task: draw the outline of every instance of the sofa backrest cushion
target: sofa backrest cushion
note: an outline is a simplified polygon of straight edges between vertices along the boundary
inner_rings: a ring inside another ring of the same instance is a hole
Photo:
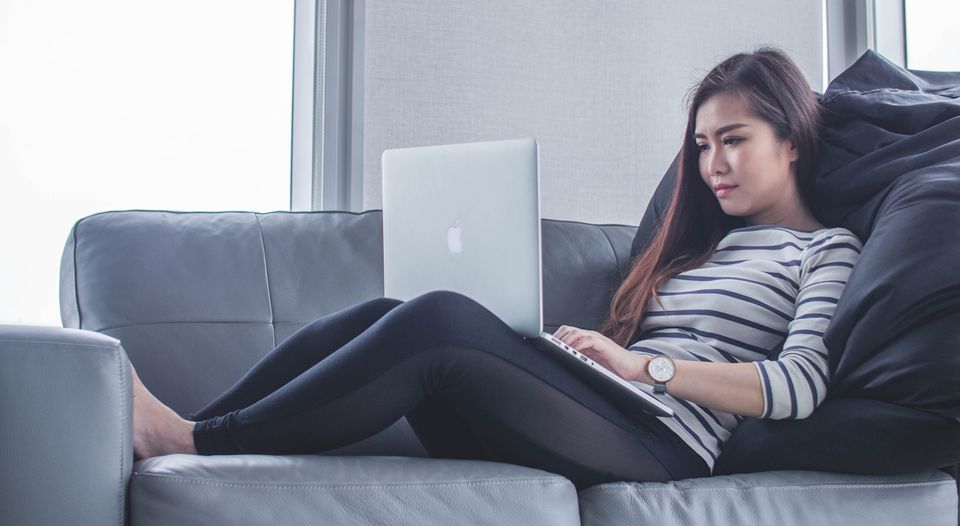
[[[195,411],[228,387],[268,351],[306,323],[342,308],[383,295],[381,210],[361,212],[209,212],[119,211],[92,215],[76,222],[65,245],[61,265],[61,315],[64,326],[95,331],[119,338],[147,387],[182,415]],[[595,329],[606,314],[613,291],[623,278],[629,261],[629,251],[636,227],[624,225],[595,225],[570,221],[542,220],[544,317],[548,331],[565,324]]]
[[[182,415],[195,410],[228,387],[271,348],[305,322],[349,304],[377,297],[383,292],[380,268],[379,219],[378,214],[306,213],[257,214],[236,212],[188,213],[161,211],[120,211],[93,215],[76,222],[66,243],[61,266],[61,315],[64,326],[97,331],[120,339],[142,379],[157,395]]]

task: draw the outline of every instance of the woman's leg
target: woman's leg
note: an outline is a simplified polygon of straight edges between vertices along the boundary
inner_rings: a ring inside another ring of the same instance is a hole
[[[388,312],[404,302],[389,298],[376,298],[336,311],[306,325],[291,335],[272,351],[259,360],[241,379],[226,391],[201,409],[187,416],[189,420],[197,421],[221,415],[233,410],[249,406],[287,383],[351,340],[364,331]]]
[[[486,308],[465,296],[448,292],[434,292],[415,298],[391,310],[361,334],[283,386],[247,407],[195,423],[192,437],[200,454],[256,452],[263,453],[314,453],[340,447],[375,434],[406,414],[432,457],[489,459],[536,467],[567,476],[580,487],[613,480],[664,480],[709,475],[705,463],[654,417],[630,419],[559,363],[523,339]]]

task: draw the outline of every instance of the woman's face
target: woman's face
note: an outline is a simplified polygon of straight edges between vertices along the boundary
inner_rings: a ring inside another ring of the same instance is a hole
[[[720,93],[709,98],[701,104],[696,113],[695,141],[699,151],[699,168],[702,179],[706,183],[726,214],[745,217],[747,224],[752,225],[781,223],[794,214],[800,202],[796,187],[792,162],[797,160],[797,152],[790,142],[778,140],[771,125],[748,111],[738,94]],[[716,191],[716,184],[733,186],[728,190]]]

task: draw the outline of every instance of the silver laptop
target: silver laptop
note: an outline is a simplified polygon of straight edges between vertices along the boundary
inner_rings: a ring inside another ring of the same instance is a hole
[[[674,416],[674,412],[654,395],[644,391],[570,347],[543,329],[538,144],[533,138],[513,140],[394,149],[384,151],[382,159],[382,211],[385,296],[406,301],[429,291],[450,290],[474,299],[539,348],[554,355],[628,412],[642,411],[657,416]]]

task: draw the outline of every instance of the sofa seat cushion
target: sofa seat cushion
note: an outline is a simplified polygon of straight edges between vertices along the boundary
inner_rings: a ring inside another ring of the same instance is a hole
[[[152,458],[135,463],[130,487],[131,519],[132,526],[174,525],[178,526],[199,525],[395,524],[424,525],[475,524],[579,525],[576,488],[568,479],[545,471],[501,463],[472,460],[411,458],[388,456],[343,457],[308,455],[240,455],[206,456],[178,454]]]
[[[953,478],[940,470],[929,470],[906,475],[854,475],[806,471],[775,471],[681,480],[664,483],[610,483],[587,488],[580,493],[581,523],[585,526],[602,525],[606,526],[655,524],[659,526],[734,524],[768,524],[780,526],[831,524],[878,526],[912,524],[955,526],[958,522],[957,486]]]

